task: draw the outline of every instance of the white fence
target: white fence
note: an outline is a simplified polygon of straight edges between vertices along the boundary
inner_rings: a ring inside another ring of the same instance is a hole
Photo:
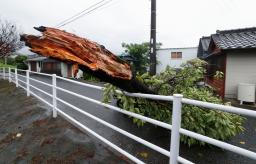
[[[51,75],[47,74],[34,72],[26,70],[20,70],[8,68],[0,68],[3,78],[15,83],[17,87],[21,87],[26,90],[28,96],[33,95],[51,107],[53,112],[53,117],[56,118],[58,113],[79,127],[86,131],[125,156],[136,163],[144,163],[144,162],[107,140],[72,117],[57,107],[57,101],[58,101],[72,108],[78,112],[85,115],[122,134],[154,150],[168,157],[171,164],[177,164],[178,162],[186,164],[191,164],[192,162],[179,156],[179,152],[180,134],[182,134],[190,137],[213,145],[221,148],[247,157],[256,160],[256,153],[218,140],[181,128],[181,116],[182,104],[188,104],[206,108],[210,110],[218,110],[247,116],[256,117],[256,111],[253,111],[241,108],[216,104],[194,100],[184,98],[179,93],[172,96],[167,96],[146,94],[134,93],[126,93],[128,96],[145,98],[166,101],[173,101],[172,116],[172,125],[137,114],[122,109],[102,102],[73,92],[60,87],[56,85],[56,78],[60,79],[83,86],[93,88],[101,91],[103,87],[96,86],[75,81],[54,75],[56,74]],[[128,132],[117,127],[69,103],[59,98],[56,94],[58,90],[65,92],[73,96],[78,97],[83,99],[105,107],[111,110],[122,113],[141,120],[164,128],[172,131],[171,136],[171,142],[169,151],[151,143]],[[52,84],[49,84],[30,77],[30,73],[51,77],[52,79]],[[44,91],[30,84],[30,81],[34,81],[52,88],[52,94]],[[31,87],[51,97],[52,99],[52,103],[50,103],[31,91]],[[25,82],[17,77],[22,77],[27,80]],[[24,83],[26,87],[23,86],[19,83]],[[17,72],[24,72],[23,75]]]

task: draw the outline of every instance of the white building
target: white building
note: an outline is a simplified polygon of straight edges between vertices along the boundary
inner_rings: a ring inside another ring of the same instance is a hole
[[[45,57],[41,56],[35,56],[37,57],[30,58],[27,60],[28,66],[30,71],[46,73],[51,74],[55,74],[59,76],[70,78],[80,78],[83,76],[83,72],[79,69],[79,70],[76,75],[76,77],[74,77],[74,71],[73,64],[59,61]]]
[[[239,86],[255,86],[256,82],[256,27],[251,27],[253,28],[248,28],[227,30],[221,31],[217,30],[215,34],[211,34],[211,36],[207,37],[202,37],[199,42],[198,57],[208,62],[207,73],[205,77],[205,81],[208,85],[212,86],[219,95],[224,98],[237,98],[238,94]],[[248,91],[245,89],[247,95],[244,95],[243,99],[248,96],[253,98],[255,95],[255,89],[253,89]],[[216,71],[220,71],[224,74],[223,78],[218,78],[214,77]]]
[[[158,63],[156,68],[156,72],[159,73],[165,70],[168,65],[171,67],[176,68],[180,68],[181,64],[186,62],[187,61],[192,59],[197,58],[197,47],[187,47],[183,48],[170,48],[158,49],[157,52],[157,61]]]

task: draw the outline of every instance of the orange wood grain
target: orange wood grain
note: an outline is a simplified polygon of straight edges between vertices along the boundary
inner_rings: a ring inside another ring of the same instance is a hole
[[[85,66],[90,69],[94,71],[102,71],[111,76],[115,78],[130,80],[132,79],[132,72],[131,68],[129,64],[121,60],[111,52],[101,45],[97,43],[70,33],[55,28],[45,27],[39,27],[41,32],[42,32],[42,36],[27,35],[25,34],[21,36],[21,40],[25,41],[26,45],[29,46],[31,51],[44,56],[53,58],[58,60],[67,62],[71,62],[76,65],[80,65]]]

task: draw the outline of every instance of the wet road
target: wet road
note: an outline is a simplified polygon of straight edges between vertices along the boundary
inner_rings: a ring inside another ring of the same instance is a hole
[[[170,132],[167,130],[150,125],[152,124],[147,124],[143,127],[138,128],[137,126],[132,123],[131,119],[122,114],[76,97],[61,91],[57,91],[57,96],[62,99],[110,123],[142,138],[168,150],[170,141]],[[165,156],[146,147],[126,137],[87,117],[82,115],[71,108],[58,101],[58,108],[62,110],[81,122],[88,127],[92,129],[99,134],[122,148],[141,159],[147,163],[168,163],[169,159]],[[181,145],[180,156],[181,156],[196,163],[207,163],[212,164],[223,163],[227,164],[240,163],[245,163],[254,164],[256,162],[245,157],[213,147],[201,147],[197,146],[189,147],[185,145]],[[231,140],[229,142],[235,145],[246,148],[253,151],[256,151],[256,120],[252,118],[248,118],[245,125],[247,130],[242,134],[238,135]],[[102,100],[102,91],[82,86],[58,79],[57,82],[57,86],[98,100]],[[31,81],[31,84],[49,93],[53,93],[50,87]],[[47,83],[51,83],[51,79],[45,77],[32,75],[32,78],[38,79]],[[51,98],[34,89],[30,89],[49,102],[51,102]],[[20,80],[25,80],[25,79],[19,76]]]
[[[25,164],[30,163],[37,164],[41,164],[45,163],[50,164],[57,164],[92,163],[103,164],[107,163],[112,164],[128,164],[131,162],[119,153],[115,152],[109,147],[106,146],[96,139],[79,130],[61,117],[55,119],[51,117],[51,109],[47,108],[45,104],[38,100],[33,96],[27,97],[24,91],[21,89],[16,88],[14,84],[10,84],[6,81],[0,79],[0,164]]]

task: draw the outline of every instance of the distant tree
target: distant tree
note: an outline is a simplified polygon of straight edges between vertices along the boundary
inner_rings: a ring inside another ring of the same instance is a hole
[[[14,58],[9,57],[8,59],[7,57],[7,64],[10,65],[15,65],[16,63]]]
[[[133,63],[133,69],[140,74],[144,73],[146,72],[148,67],[149,67],[149,44],[148,42],[144,42],[140,44],[136,43],[132,43],[128,44],[126,43],[122,43],[122,47],[125,49],[125,53],[127,53],[131,55],[135,58],[135,61]],[[159,49],[161,45],[161,43],[158,43],[157,46]]]
[[[23,44],[20,40],[19,33],[17,26],[11,22],[10,22],[6,20],[1,20],[0,18],[0,58],[9,56],[14,52],[22,48]]]
[[[27,56],[23,55],[19,55],[15,58],[15,62],[18,63],[23,63],[26,59],[27,61]]]
[[[26,59],[27,61],[27,56],[22,55],[18,55],[15,59],[15,63],[16,63],[18,69],[22,69],[26,70],[27,69],[27,65],[25,63]]]

